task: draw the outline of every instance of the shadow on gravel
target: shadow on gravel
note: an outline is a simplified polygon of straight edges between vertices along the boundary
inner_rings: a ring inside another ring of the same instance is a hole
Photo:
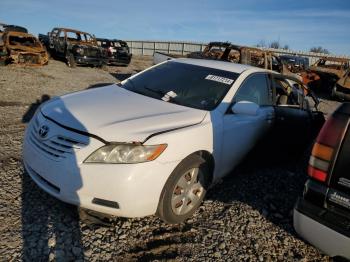
[[[85,89],[90,89],[102,87],[114,84],[115,83],[98,83],[96,84],[90,85],[90,86]]]
[[[74,148],[78,148],[85,144],[89,144],[89,137],[80,135],[64,129],[45,118],[41,114],[37,114],[35,118],[28,124],[23,147],[23,159],[25,171],[22,175],[22,231],[23,245],[22,253],[24,261],[74,261],[83,258],[84,251],[81,241],[81,233],[77,208],[57,200],[49,195],[65,199],[77,205],[82,202],[77,192],[83,187],[83,181]],[[54,106],[56,110],[49,110],[49,116],[63,123],[68,122],[77,129],[86,132],[86,128],[74,117],[61,101],[57,99]],[[23,117],[27,122],[33,115],[35,110],[42,102],[47,100],[49,96],[43,96],[42,101],[38,101],[32,104],[28,111]]]
[[[31,119],[40,105],[45,102],[49,100],[50,98],[50,96],[46,94],[43,94],[40,100],[36,100],[36,102],[32,103],[25,114],[23,115],[22,119],[22,123],[28,123]]]
[[[293,226],[293,209],[298,197],[302,195],[304,184],[307,178],[306,170],[311,148],[311,146],[302,152],[291,154],[284,152],[275,153],[273,154],[269,151],[264,155],[259,151],[252,151],[245,159],[230,175],[226,176],[220,184],[208,192],[207,199],[223,202],[228,210],[233,202],[241,202],[247,204],[257,211],[268,220],[293,235],[296,235]]]
[[[131,76],[133,75],[130,73],[110,73],[111,75],[117,79],[117,80],[122,81],[130,77]]]
[[[35,184],[26,172],[22,174],[22,239],[23,237],[22,251],[23,261],[52,261],[54,258],[57,261],[72,261],[83,256],[83,251],[81,241],[81,236],[79,222],[79,217],[76,208],[67,204],[60,202],[43,191]]]

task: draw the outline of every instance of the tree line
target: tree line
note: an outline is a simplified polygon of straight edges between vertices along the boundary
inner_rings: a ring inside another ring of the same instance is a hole
[[[267,43],[263,40],[262,40],[255,46],[259,47],[268,48],[280,49],[289,50],[289,45],[285,44],[283,45],[279,42],[281,41],[274,41]],[[314,46],[316,47],[312,47],[308,50],[311,52],[318,53],[330,54],[329,50],[320,46]]]

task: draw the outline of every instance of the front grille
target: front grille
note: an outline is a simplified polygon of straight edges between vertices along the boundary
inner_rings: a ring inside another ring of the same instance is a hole
[[[40,55],[38,54],[20,54],[18,57],[18,62],[21,64],[39,64],[40,62]]]
[[[51,136],[47,139],[42,139],[39,135],[39,122],[36,117],[29,131],[28,138],[31,144],[50,158],[58,161],[63,159],[74,153],[74,150],[80,149],[86,144],[82,142],[76,140],[64,135],[57,135]]]
[[[89,57],[100,57],[101,55],[98,49],[89,48],[85,48],[87,49],[84,49],[84,55],[85,55]]]

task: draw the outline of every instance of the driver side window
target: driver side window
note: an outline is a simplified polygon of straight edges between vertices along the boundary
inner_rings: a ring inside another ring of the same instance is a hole
[[[246,79],[237,92],[233,100],[234,103],[241,101],[246,101],[253,102],[260,106],[265,105],[271,105],[271,93],[268,84],[267,75],[263,73],[259,73],[251,76]]]

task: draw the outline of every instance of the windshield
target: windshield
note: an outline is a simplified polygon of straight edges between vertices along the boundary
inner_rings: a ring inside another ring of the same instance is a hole
[[[14,36],[10,35],[9,38],[9,44],[12,45],[18,45],[32,47],[40,47],[40,45],[38,41],[33,37],[29,36]]]
[[[185,106],[209,111],[214,109],[221,101],[237,78],[239,74],[227,71],[188,64],[173,61],[169,61],[144,72],[126,81],[122,87],[128,90],[150,97],[160,100]]]

